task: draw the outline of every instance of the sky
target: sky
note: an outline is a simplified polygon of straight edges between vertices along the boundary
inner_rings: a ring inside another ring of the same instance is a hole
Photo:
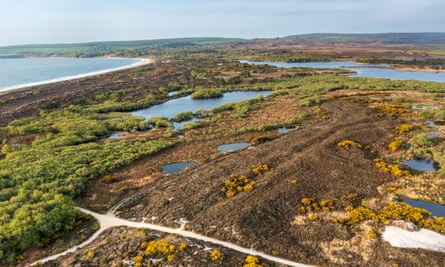
[[[392,32],[445,32],[445,0],[8,0],[0,0],[0,46],[23,44],[56,43],[71,43],[96,41],[139,40],[184,37],[223,37],[254,38],[273,38],[296,34],[317,33],[369,33]]]

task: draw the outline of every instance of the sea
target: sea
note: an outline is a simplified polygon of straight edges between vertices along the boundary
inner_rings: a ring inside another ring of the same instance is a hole
[[[144,64],[145,60],[141,59],[115,58],[61,58],[51,57],[49,58],[22,58],[0,59],[0,92],[18,88],[54,82],[83,77],[85,76],[98,74],[106,72]]]

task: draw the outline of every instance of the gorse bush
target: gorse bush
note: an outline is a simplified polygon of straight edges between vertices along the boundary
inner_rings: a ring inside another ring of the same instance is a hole
[[[167,259],[168,262],[171,262],[180,257],[183,256],[188,247],[187,243],[180,243],[179,245],[168,241],[164,239],[157,239],[149,241],[145,241],[140,244],[140,248],[142,249],[143,253],[142,253],[132,259],[135,261],[135,266],[144,266],[144,259],[147,259],[147,263],[150,258],[156,257],[159,258]]]
[[[258,175],[265,174],[263,173],[267,172],[271,171],[271,168],[266,164],[261,163],[259,164],[255,167],[252,170],[253,173],[258,176]]]
[[[222,261],[224,257],[224,254],[218,249],[213,249],[210,253],[210,257],[211,261]]]
[[[355,148],[362,149],[363,147],[362,145],[354,141],[350,140],[343,140],[337,143],[338,148],[339,147],[342,147],[346,149]]]
[[[223,192],[227,198],[230,198],[241,192],[245,192],[252,191],[256,182],[254,181],[248,180],[250,179],[245,176],[240,176],[238,177],[234,175],[231,175],[231,179],[224,180],[224,184],[221,189],[221,192]]]
[[[312,212],[327,211],[332,211],[336,209],[335,205],[335,201],[331,199],[322,199],[318,201],[314,198],[302,198],[300,201],[301,206],[298,207],[299,212],[304,213]],[[319,218],[312,217],[312,220],[315,220]]]
[[[400,136],[401,135],[402,135],[413,130],[414,128],[414,126],[407,124],[402,124],[397,127],[396,126],[396,130]]]
[[[241,266],[246,267],[263,267],[263,266],[260,261],[258,257],[249,255],[245,257],[245,263]]]
[[[350,207],[348,210],[348,216],[345,218],[339,218],[333,219],[334,222],[341,223],[345,223],[353,226],[365,221],[371,220],[377,223],[380,223],[384,225],[389,225],[392,220],[401,220],[411,222],[420,227],[424,227],[441,233],[445,233],[445,218],[441,217],[434,217],[426,210],[414,207],[402,202],[391,202],[379,210],[373,210],[369,208],[361,206],[354,208]]]
[[[220,190],[227,198],[231,198],[239,193],[244,192],[248,192],[253,190],[256,182],[243,175],[239,176],[232,174],[229,179],[225,180],[223,185]],[[261,163],[252,169],[253,175],[257,176],[261,175],[267,172],[271,171],[271,168],[266,164]]]
[[[397,139],[393,141],[388,145],[388,149],[393,152],[397,151],[402,145],[403,144],[402,140],[398,139]]]
[[[373,160],[376,166],[385,172],[390,173],[396,177],[407,176],[411,175],[411,173],[407,170],[402,170],[398,164],[389,164],[385,162],[386,161],[380,158],[377,158]]]

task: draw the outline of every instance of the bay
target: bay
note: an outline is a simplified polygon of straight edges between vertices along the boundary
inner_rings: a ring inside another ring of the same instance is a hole
[[[113,58],[57,58],[26,58],[0,59],[0,91],[4,91],[12,89],[60,81],[92,75],[143,64],[145,61],[141,59]]]

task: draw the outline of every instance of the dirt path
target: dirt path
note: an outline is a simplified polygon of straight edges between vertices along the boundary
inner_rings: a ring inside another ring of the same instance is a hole
[[[100,229],[88,239],[79,245],[74,246],[58,254],[57,254],[43,258],[29,265],[31,266],[38,263],[45,263],[56,259],[60,257],[76,251],[76,250],[86,246],[91,243],[103,232],[108,229],[113,227],[124,226],[132,227],[142,229],[148,229],[161,232],[178,235],[184,237],[191,238],[202,241],[207,242],[250,255],[258,256],[267,260],[289,266],[302,267],[311,265],[301,264],[285,259],[269,255],[255,250],[242,247],[232,243],[212,238],[196,233],[184,230],[184,225],[178,228],[172,228],[146,223],[144,221],[140,222],[131,221],[115,217],[111,211],[106,214],[99,214],[89,210],[81,208],[78,209],[93,216],[100,222]]]

